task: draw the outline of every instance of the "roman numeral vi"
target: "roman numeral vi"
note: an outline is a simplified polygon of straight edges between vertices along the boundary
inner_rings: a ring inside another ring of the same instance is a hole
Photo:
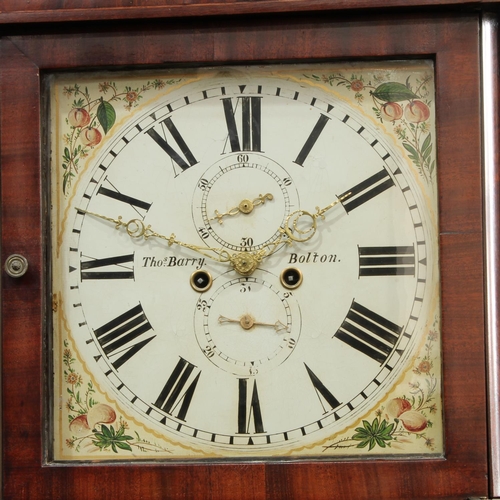
[[[250,383],[253,387],[249,388],[248,379],[238,379],[238,434],[248,434],[250,429],[250,422],[253,421],[254,431],[256,433],[265,433],[264,429],[261,409],[259,399],[256,381],[254,380]]]

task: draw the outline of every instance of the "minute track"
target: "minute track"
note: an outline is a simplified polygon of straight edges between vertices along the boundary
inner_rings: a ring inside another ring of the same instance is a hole
[[[202,457],[203,453],[246,459],[291,453],[322,454],[318,443],[346,431],[375,410],[409,366],[424,336],[422,325],[431,321],[430,274],[436,263],[426,205],[402,155],[375,125],[345,101],[327,93],[330,84],[318,81],[309,86],[302,73],[286,80],[277,75],[227,80],[223,70],[215,77],[176,81],[175,88],[131,116],[116,135],[102,138],[108,141],[82,175],[77,194],[67,202],[75,222],[64,237],[65,271],[72,281],[69,324],[79,332],[74,345],[110,401],[114,396],[126,413],[173,449],[173,457]],[[192,259],[210,279],[212,286],[204,290],[191,287]],[[293,270],[303,278],[297,288],[285,288],[279,278],[294,258]],[[130,320],[120,317],[138,306],[142,310]],[[384,326],[384,319],[398,328]],[[378,354],[366,354],[367,346]]]

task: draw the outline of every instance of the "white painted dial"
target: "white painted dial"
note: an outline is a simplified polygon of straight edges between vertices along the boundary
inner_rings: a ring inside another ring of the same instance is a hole
[[[257,456],[288,451],[326,438],[344,429],[380,401],[405,369],[431,318],[431,296],[436,287],[436,245],[431,213],[407,160],[367,117],[318,86],[297,84],[264,68],[241,68],[220,73],[210,71],[193,82],[182,85],[130,118],[109,140],[89,170],[82,174],[70,210],[71,227],[64,235],[66,316],[81,355],[98,380],[135,418],[177,442],[232,456]],[[200,294],[189,285],[191,272],[202,268],[213,277],[213,287]],[[291,267],[299,270],[304,280],[293,292],[278,281],[281,271]],[[255,268],[242,276],[231,263],[236,257],[256,260]],[[135,239],[122,223],[132,221],[145,230]],[[317,231],[305,242],[298,236],[313,222]],[[290,214],[299,210],[310,213],[294,225]]]

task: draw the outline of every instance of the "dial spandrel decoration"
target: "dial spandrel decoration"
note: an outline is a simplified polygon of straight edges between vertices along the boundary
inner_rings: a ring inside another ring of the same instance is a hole
[[[295,458],[325,459],[392,456],[439,456],[443,454],[435,125],[433,65],[425,60],[368,63],[181,69],[143,73],[60,74],[50,77],[53,336],[52,438],[47,444],[55,461],[165,460]]]

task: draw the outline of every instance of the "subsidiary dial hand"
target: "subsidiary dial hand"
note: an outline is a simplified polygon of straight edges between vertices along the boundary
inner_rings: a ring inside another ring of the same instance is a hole
[[[255,207],[264,204],[268,200],[273,200],[274,196],[270,193],[266,193],[265,195],[259,195],[259,197],[253,200],[245,199],[240,202],[237,206],[231,209],[224,213],[221,213],[217,210],[215,210],[215,216],[207,220],[211,221],[217,219],[220,224],[223,224],[223,218],[227,216],[234,216],[240,213],[249,214],[253,211]]]
[[[269,323],[259,322],[254,319],[250,314],[245,314],[239,319],[233,319],[220,315],[218,318],[219,323],[238,323],[244,330],[249,330],[255,326],[262,326],[273,327],[276,332],[284,331],[288,331],[288,327],[278,320],[274,323]]]

